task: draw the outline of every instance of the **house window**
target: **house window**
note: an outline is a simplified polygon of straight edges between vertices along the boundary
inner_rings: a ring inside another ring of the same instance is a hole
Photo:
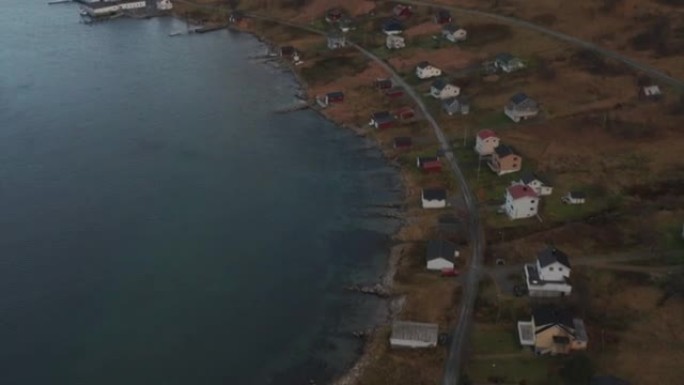
[[[536,201],[535,200],[531,200],[530,203],[535,203]]]
[[[512,167],[515,168],[519,167],[518,166],[518,164],[517,163],[513,163]]]
[[[563,271],[563,268],[561,267],[560,266],[559,271]]]
[[[531,206],[530,211],[533,211],[535,209],[532,207]]]
[[[549,271],[554,271],[554,269],[555,268],[551,267],[550,266]]]

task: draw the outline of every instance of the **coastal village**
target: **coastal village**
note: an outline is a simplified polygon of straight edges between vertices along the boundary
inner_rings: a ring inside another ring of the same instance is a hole
[[[595,384],[681,384],[684,355],[684,194],[684,131],[684,31],[684,13],[674,2],[591,2],[594,28],[579,32],[551,6],[538,0],[522,5],[507,0],[484,5],[474,1],[408,2],[372,1],[195,1],[173,1],[173,11],[210,29],[229,28],[253,33],[271,42],[273,54],[295,72],[308,94],[304,104],[356,133],[374,139],[387,158],[401,170],[406,191],[404,225],[396,235],[387,278],[378,286],[362,287],[364,293],[388,296],[393,310],[389,321],[370,333],[358,333],[366,339],[365,355],[337,384]],[[649,66],[640,69],[614,56],[529,27],[527,23],[595,42]],[[86,13],[97,14],[132,2],[85,4]],[[584,20],[586,8],[566,4],[560,6],[570,20]],[[652,26],[669,12],[668,34],[659,36]],[[163,0],[156,3],[157,9],[172,10]],[[629,29],[629,37],[615,35]]]

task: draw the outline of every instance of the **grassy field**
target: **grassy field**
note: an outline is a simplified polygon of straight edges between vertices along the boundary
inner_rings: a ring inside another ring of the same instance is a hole
[[[518,342],[516,332],[512,327],[507,328],[501,325],[477,323],[475,326],[472,338],[472,352],[476,355],[499,354],[509,354],[521,352],[521,348]]]
[[[500,383],[517,384],[524,380],[527,385],[558,385],[562,384],[561,379],[549,368],[553,365],[557,364],[557,360],[547,357],[536,357],[530,353],[516,356],[504,357],[492,357],[472,358],[465,369],[465,372],[473,382],[478,384],[489,383],[494,379],[498,379]]]

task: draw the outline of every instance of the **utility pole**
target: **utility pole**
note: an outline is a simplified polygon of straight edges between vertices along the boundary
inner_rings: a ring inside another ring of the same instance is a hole
[[[477,181],[479,185],[480,170],[481,170],[482,155],[478,155],[478,162],[477,177]]]
[[[466,146],[466,144],[468,129],[467,125],[464,130],[463,145],[464,149]]]

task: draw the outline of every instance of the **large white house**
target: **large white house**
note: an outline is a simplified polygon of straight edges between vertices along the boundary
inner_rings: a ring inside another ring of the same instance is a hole
[[[536,264],[526,264],[524,268],[527,288],[530,296],[535,297],[555,297],[569,295],[573,288],[569,282],[571,268],[568,257],[565,253],[553,247],[549,247],[538,253]]]
[[[117,0],[115,1],[98,1],[83,3],[81,7],[82,11],[89,16],[94,17],[99,17],[111,15],[126,11],[142,10],[147,8],[147,0]],[[170,0],[156,0],[156,9],[163,11],[167,11],[172,9],[173,5]]]
[[[437,345],[438,337],[438,325],[436,324],[414,322],[402,321],[395,321],[392,325],[392,330],[390,338],[390,346],[395,347],[423,348],[434,347]]]
[[[426,79],[441,76],[442,72],[439,68],[433,66],[427,62],[422,62],[417,65],[416,70],[416,76],[421,79]]]
[[[429,270],[436,270],[441,271],[445,269],[453,269],[455,264],[455,259],[459,256],[459,252],[454,244],[450,242],[442,240],[432,240],[427,243],[426,258],[426,268]]]
[[[460,94],[460,88],[457,86],[446,81],[442,79],[437,79],[432,83],[430,91],[431,96],[437,99],[442,100],[455,97]]]
[[[500,139],[493,130],[488,129],[484,129],[477,132],[476,138],[475,151],[481,156],[488,156],[494,153],[495,149],[499,146]]]
[[[516,184],[510,186],[506,189],[505,198],[504,210],[510,219],[514,220],[515,219],[527,218],[536,216],[538,212],[539,198],[538,194],[531,188],[525,185]]]

